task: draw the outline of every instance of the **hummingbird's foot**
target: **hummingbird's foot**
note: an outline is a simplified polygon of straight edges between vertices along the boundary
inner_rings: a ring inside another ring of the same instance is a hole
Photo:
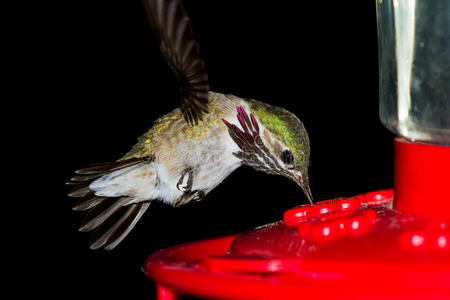
[[[176,185],[178,190],[184,193],[190,192],[192,187],[193,175],[193,171],[190,167],[182,172],[181,176]]]
[[[177,207],[186,204],[191,201],[195,201],[196,202],[201,200],[204,199],[205,195],[205,193],[204,192],[200,190],[198,190],[194,191],[188,192],[179,197],[173,204],[174,207]]]
[[[199,190],[198,191],[194,191],[194,194],[192,200],[193,201],[197,202],[203,200],[205,197],[205,193],[203,191]]]

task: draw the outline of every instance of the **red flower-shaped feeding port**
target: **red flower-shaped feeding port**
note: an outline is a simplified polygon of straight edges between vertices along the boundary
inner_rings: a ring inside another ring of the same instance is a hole
[[[158,300],[176,299],[181,294],[217,299],[297,299],[301,298],[328,299],[442,299],[450,296],[450,224],[448,220],[418,216],[392,210],[393,190],[384,190],[364,194],[349,198],[323,201],[313,206],[307,205],[299,206],[285,212],[283,220],[240,235],[186,244],[162,250],[149,257],[144,266],[144,271],[157,285]]]

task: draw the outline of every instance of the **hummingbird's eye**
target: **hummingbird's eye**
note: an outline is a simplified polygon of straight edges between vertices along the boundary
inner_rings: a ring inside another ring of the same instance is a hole
[[[281,153],[281,159],[285,165],[290,165],[294,163],[294,157],[291,151],[287,149]]]

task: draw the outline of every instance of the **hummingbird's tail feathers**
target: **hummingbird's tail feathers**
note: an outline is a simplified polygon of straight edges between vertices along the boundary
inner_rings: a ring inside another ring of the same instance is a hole
[[[112,216],[118,209],[125,205],[130,201],[130,197],[110,198],[104,197],[99,204],[90,209],[82,221],[79,230],[83,232],[89,231],[96,228],[100,225],[105,222],[105,220]]]
[[[82,197],[73,205],[72,209],[76,211],[82,211],[90,209],[95,206],[99,204],[100,202],[104,200],[104,198],[95,196],[94,192],[90,191],[89,193]]]
[[[108,162],[104,163],[98,163],[89,165],[81,169],[75,171],[76,175],[71,178],[66,184],[71,185],[75,185],[73,189],[68,193],[68,196],[77,198],[87,196],[91,191],[88,186],[96,179],[102,176],[121,169],[141,163],[143,159],[135,158],[131,158],[123,161]]]
[[[68,194],[69,197],[75,197],[73,198],[83,197],[87,195],[90,192],[89,185],[91,182],[92,181],[84,182],[80,182],[70,181],[66,184],[75,185],[72,189]]]
[[[97,249],[103,247],[107,250],[111,250],[117,246],[128,234],[132,230],[149,206],[151,201],[142,202],[130,204],[130,197],[113,198],[101,197],[92,197],[91,199],[94,203],[82,221],[79,230],[85,232],[95,230],[90,243],[90,249]]]
[[[136,180],[142,185],[152,183],[151,167],[141,159],[132,158],[122,161],[94,164],[76,171],[76,176],[72,177],[67,184],[74,185],[74,188],[67,194],[71,197],[79,198],[77,202],[73,205],[73,210],[80,211],[88,211],[81,223],[79,230],[84,232],[96,229],[91,242],[90,248],[95,249],[103,247],[108,250],[112,249],[120,243],[136,224],[148,207],[150,203],[150,199],[140,197],[139,194],[133,195],[126,194],[133,188],[140,187],[135,185],[131,186],[127,183],[128,176],[137,176],[130,170],[140,170],[139,174],[145,176],[140,180]],[[140,166],[147,166],[142,171]]]
[[[124,160],[111,162],[109,162],[91,164],[74,172],[77,174],[84,175],[82,176],[76,176],[71,179],[71,181],[85,181],[91,179],[89,175],[93,176],[98,175],[97,177],[101,175],[133,165],[142,162],[142,159],[138,158],[132,158]]]
[[[105,222],[100,225],[93,235],[91,240],[90,247],[92,249],[97,249],[102,247],[106,250],[111,250],[115,248],[128,234],[134,227],[150,205],[151,201],[136,203],[125,206],[123,206],[118,210]]]

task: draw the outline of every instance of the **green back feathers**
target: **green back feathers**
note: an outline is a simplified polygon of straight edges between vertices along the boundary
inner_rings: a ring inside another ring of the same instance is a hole
[[[269,131],[287,146],[292,152],[295,158],[295,168],[300,170],[307,177],[307,173],[309,162],[310,151],[309,140],[306,130],[300,120],[293,114],[282,108],[272,106],[257,102],[251,104],[251,111]]]

